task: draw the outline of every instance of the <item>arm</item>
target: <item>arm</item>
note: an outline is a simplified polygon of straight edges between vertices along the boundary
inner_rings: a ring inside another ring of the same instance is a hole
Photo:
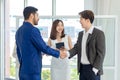
[[[13,49],[13,53],[12,54],[14,58],[17,58],[16,48],[16,44],[15,44]]]
[[[18,59],[18,60],[21,65],[21,60],[22,56],[19,49],[17,45],[16,46],[16,51],[15,49]]]
[[[73,48],[71,38],[72,37],[68,36],[68,41],[69,49],[72,49]]]
[[[70,54],[69,59],[76,55],[78,52],[77,48],[77,44],[75,44],[73,48],[69,50],[68,50]]]
[[[16,60],[16,67],[19,68],[19,61],[17,56],[16,45],[17,44],[14,45],[13,54],[12,53],[13,56]]]
[[[60,56],[60,52],[51,48],[47,45],[46,44],[42,38],[40,32],[37,28],[34,28],[32,31],[31,35],[31,39],[34,45],[40,50],[45,53],[49,55],[51,55],[58,58]]]
[[[69,59],[76,55],[77,53],[78,55],[78,51],[81,47],[80,42],[80,38],[81,34],[79,33],[77,41],[73,48],[69,50],[70,55],[69,58]]]
[[[51,46],[52,46],[50,38],[48,40],[48,45]]]
[[[103,32],[101,31],[102,32],[98,33],[96,40],[96,53],[97,55],[94,61],[95,61],[93,64],[94,67],[99,70],[102,68],[105,55],[105,36]]]
[[[51,47],[52,46],[51,41],[51,39],[49,38],[47,43],[49,47],[50,46]],[[50,56],[48,55],[46,54],[46,56]],[[44,52],[43,54],[45,54]]]

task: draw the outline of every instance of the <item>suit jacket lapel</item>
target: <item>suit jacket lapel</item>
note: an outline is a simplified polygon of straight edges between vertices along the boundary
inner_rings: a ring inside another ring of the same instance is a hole
[[[86,43],[88,44],[92,36],[92,34],[90,34],[89,33],[88,38]]]
[[[89,33],[88,38],[86,43],[88,44],[92,37],[93,39],[94,37],[94,36],[96,32],[95,33],[95,29],[94,27],[92,34],[90,34]]]
[[[82,42],[83,32],[79,35],[80,37],[79,38],[80,42]]]

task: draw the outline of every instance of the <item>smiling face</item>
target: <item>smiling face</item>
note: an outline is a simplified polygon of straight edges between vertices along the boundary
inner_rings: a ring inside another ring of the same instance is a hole
[[[79,13],[80,18],[80,22],[83,29],[84,28],[86,31],[91,27],[94,20],[94,13],[90,10],[85,10]]]
[[[52,26],[51,33],[50,34],[50,38],[54,40],[57,38],[55,37],[61,37],[59,38],[65,37],[64,30],[64,24],[62,20],[57,19],[53,21]]]
[[[56,28],[57,33],[62,34],[64,27],[63,23],[61,22],[59,22]]]
[[[88,19],[87,19],[80,17],[80,21],[82,28],[86,28],[87,27]]]

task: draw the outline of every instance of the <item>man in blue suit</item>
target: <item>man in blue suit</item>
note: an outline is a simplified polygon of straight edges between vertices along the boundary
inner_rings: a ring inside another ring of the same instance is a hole
[[[37,25],[39,20],[39,16],[37,12],[39,10],[34,7],[30,6],[29,6],[25,8],[23,12],[24,17],[24,21],[22,25],[17,31],[15,36],[16,40],[17,50],[17,54],[20,65],[19,72],[19,80],[41,80],[41,76],[42,60],[42,53],[40,52],[43,52],[49,55],[51,55],[58,58],[60,55],[60,58],[64,58],[68,55],[66,55],[66,51],[62,50],[58,51],[59,50],[55,50],[46,45],[46,44],[43,40],[40,33],[39,29],[38,29],[33,25]]]

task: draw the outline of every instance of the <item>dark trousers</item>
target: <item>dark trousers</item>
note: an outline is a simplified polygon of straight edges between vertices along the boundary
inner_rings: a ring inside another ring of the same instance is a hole
[[[22,73],[20,74],[19,75],[19,80],[41,80],[40,75],[41,74],[26,74]]]
[[[88,65],[81,64],[80,69],[80,71],[79,80],[100,80],[100,75],[94,73],[92,69],[93,68],[92,65],[88,64]]]

